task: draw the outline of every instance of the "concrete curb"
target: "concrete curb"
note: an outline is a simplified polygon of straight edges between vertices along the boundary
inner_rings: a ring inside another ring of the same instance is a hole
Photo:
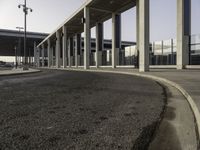
[[[140,77],[142,77],[154,80],[160,82],[164,84],[167,84],[172,86],[179,90],[187,100],[194,115],[195,121],[197,122],[195,122],[197,130],[197,137],[198,141],[197,142],[199,146],[200,142],[199,144],[200,132],[200,114],[199,110],[194,101],[187,91],[181,87],[181,86],[176,83],[164,78],[158,77],[157,76],[144,74],[131,72],[116,71],[102,70],[89,70],[73,69],[58,69],[61,70],[76,71],[91,72],[95,72],[112,73],[119,74],[132,75]]]
[[[6,72],[2,73],[1,71],[0,76],[10,76],[15,75],[28,74],[42,72],[40,70],[32,69],[28,71],[21,71],[13,72],[9,71],[11,72]]]

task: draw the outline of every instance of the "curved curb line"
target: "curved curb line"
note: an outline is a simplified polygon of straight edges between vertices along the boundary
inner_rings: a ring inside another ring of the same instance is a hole
[[[28,74],[41,72],[41,70],[34,70],[32,71],[28,71],[20,72],[16,72],[10,73],[0,74],[0,78],[2,76],[6,76],[19,75]]]
[[[143,74],[131,72],[114,71],[98,70],[89,70],[67,69],[59,69],[61,70],[76,71],[91,72],[95,72],[112,73],[119,74],[132,75],[140,77],[144,77],[150,79],[160,82],[165,83],[163,84],[168,84],[174,87],[180,91],[187,100],[189,104],[194,115],[196,125],[197,129],[197,135],[198,141],[200,137],[200,114],[199,110],[194,101],[187,91],[181,87],[181,86],[176,83],[164,78],[158,77],[156,76]],[[197,142],[199,146],[199,141],[198,142],[197,140]]]

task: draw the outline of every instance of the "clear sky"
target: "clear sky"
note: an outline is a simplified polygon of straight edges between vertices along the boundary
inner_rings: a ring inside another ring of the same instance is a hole
[[[54,29],[73,13],[76,9],[82,5],[86,0],[27,0],[27,5],[33,9],[33,12],[28,14],[28,30],[30,31],[51,33]],[[172,38],[175,38],[176,34],[176,0],[150,0],[150,33],[151,41],[164,40]],[[18,9],[18,4],[23,4],[24,0],[0,0],[0,29],[15,29],[16,26],[23,26],[23,13],[22,9]],[[136,12],[135,7],[122,14],[122,40],[132,41],[136,41]],[[192,0],[192,34],[200,34],[200,0]],[[107,40],[111,38],[111,20],[105,22],[104,36]],[[92,36],[96,35],[93,28],[92,30]]]

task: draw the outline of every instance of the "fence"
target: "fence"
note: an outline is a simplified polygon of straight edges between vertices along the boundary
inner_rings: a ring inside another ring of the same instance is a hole
[[[189,46],[190,50],[190,56],[189,54],[190,58],[189,56],[190,60],[189,58],[190,65],[200,65],[200,34],[198,35],[194,35],[190,36],[190,46],[189,44],[190,48]]]

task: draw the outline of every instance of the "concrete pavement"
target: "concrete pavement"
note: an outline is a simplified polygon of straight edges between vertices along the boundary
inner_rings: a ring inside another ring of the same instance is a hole
[[[21,68],[17,69],[11,69],[7,70],[9,69],[5,70],[0,70],[0,76],[17,75],[24,74],[35,73],[40,72],[40,70],[29,68],[29,70],[24,70]]]
[[[168,96],[167,99],[167,104],[163,118],[159,127],[155,134],[155,136],[151,143],[149,147],[149,150],[194,150],[198,149],[198,143],[196,131],[195,127],[195,123],[193,113],[189,106],[187,101],[181,93],[175,87],[169,86],[168,87],[168,91],[166,91]]]

